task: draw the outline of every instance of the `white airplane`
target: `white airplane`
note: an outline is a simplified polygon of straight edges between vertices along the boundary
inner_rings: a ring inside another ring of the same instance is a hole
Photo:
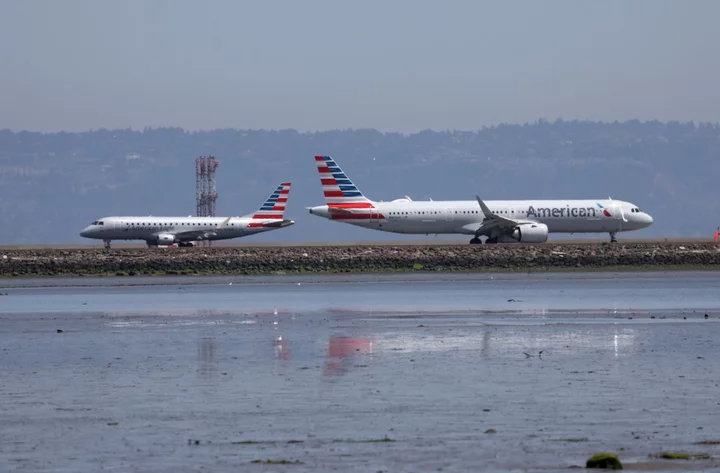
[[[290,181],[279,185],[266,201],[257,211],[241,217],[157,217],[151,216],[107,217],[94,221],[79,233],[81,237],[104,240],[105,247],[109,248],[112,240],[145,240],[149,246],[167,245],[178,243],[178,247],[193,247],[193,241],[206,240],[219,240],[236,238],[286,227],[294,224],[293,220],[283,219],[291,185]]]
[[[387,202],[376,202],[365,197],[330,156],[315,156],[327,206],[308,207],[309,214],[366,228],[389,232],[408,234],[459,234],[472,235],[471,244],[483,243],[479,237],[486,236],[485,243],[542,243],[547,241],[549,233],[610,233],[611,242],[616,242],[616,233],[640,229],[650,226],[653,222],[652,217],[631,203],[612,199],[590,200],[535,200],[483,201],[476,195],[476,200],[464,201],[413,201],[408,197]]]

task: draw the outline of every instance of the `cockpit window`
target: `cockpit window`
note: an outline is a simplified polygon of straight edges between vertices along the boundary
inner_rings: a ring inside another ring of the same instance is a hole
[[[91,226],[102,225],[104,225],[104,222],[102,221],[95,221],[91,223]]]

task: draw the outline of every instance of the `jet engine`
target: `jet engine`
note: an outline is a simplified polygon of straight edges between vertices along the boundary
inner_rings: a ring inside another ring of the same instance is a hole
[[[169,245],[174,243],[175,239],[174,235],[168,234],[159,234],[154,238],[148,241],[148,243],[156,245]]]
[[[532,224],[520,225],[515,228],[510,236],[510,238],[516,242],[529,243],[543,243],[547,241],[548,237],[548,229],[547,225],[540,223],[534,223]]]

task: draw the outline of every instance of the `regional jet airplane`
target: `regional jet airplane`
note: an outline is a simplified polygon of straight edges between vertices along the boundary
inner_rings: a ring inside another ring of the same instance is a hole
[[[459,234],[472,235],[471,244],[482,243],[480,237],[486,237],[485,243],[542,243],[547,241],[549,233],[609,233],[611,242],[615,242],[617,232],[636,230],[651,226],[653,218],[632,203],[610,199],[586,200],[537,200],[483,201],[476,195],[476,200],[464,201],[413,201],[408,197],[387,202],[376,202],[365,197],[330,156],[314,156],[327,205],[308,208],[310,214],[336,221],[382,231],[409,234]]]
[[[167,245],[178,243],[178,247],[192,247],[193,241],[230,239],[268,231],[293,225],[295,221],[283,219],[291,185],[290,181],[280,184],[277,188],[257,211],[241,217],[158,217],[151,216],[107,217],[93,222],[79,234],[83,237],[103,240],[108,249],[112,240],[145,240],[149,246]]]

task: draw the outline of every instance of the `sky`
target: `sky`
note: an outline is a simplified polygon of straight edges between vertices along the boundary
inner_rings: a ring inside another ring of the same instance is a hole
[[[48,132],[111,128],[179,126],[191,130],[226,128],[321,130],[365,127],[407,133],[423,130],[470,130],[501,123],[522,123],[545,119],[720,121],[720,62],[718,58],[720,3],[714,0],[665,1],[661,0],[494,0],[365,0],[358,2],[331,0],[122,0],[0,0],[0,128]]]

